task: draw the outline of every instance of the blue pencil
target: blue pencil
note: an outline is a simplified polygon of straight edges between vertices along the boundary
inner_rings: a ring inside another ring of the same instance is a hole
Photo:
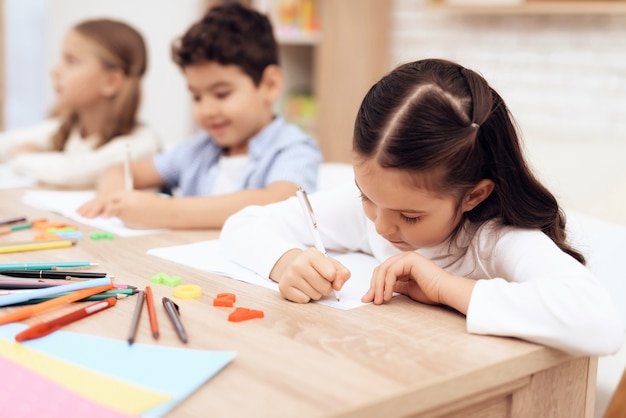
[[[58,268],[69,268],[88,267],[98,265],[97,263],[90,262],[86,261],[82,261],[68,262],[59,261],[57,262],[44,262],[24,263],[20,263],[0,264],[0,271],[13,270],[54,270]]]

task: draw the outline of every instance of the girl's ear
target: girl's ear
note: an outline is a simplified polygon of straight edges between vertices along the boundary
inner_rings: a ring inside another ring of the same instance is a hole
[[[107,70],[101,87],[101,93],[104,97],[109,98],[113,98],[120,90],[125,80],[126,76],[121,69],[110,69],[112,70]]]
[[[472,210],[488,197],[493,191],[495,186],[493,181],[489,179],[484,179],[479,181],[475,187],[468,193],[465,196],[462,203],[462,208],[463,212],[466,212]]]
[[[283,83],[283,75],[281,69],[276,65],[270,65],[265,68],[262,77],[259,87],[265,91],[267,100],[272,104],[278,100],[282,91]]]

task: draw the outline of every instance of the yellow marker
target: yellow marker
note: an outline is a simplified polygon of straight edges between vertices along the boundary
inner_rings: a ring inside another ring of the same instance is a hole
[[[77,243],[75,239],[63,239],[59,240],[32,241],[22,242],[7,243],[0,245],[0,254],[7,253],[30,251],[49,249],[69,247]]]

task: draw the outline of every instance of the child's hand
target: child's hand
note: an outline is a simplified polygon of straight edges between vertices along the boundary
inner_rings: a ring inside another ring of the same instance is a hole
[[[86,218],[94,218],[102,214],[110,198],[108,195],[98,194],[96,197],[80,206],[76,211],[80,215]]]
[[[285,265],[279,273],[274,267],[272,277],[278,276],[279,290],[284,298],[291,301],[301,303],[307,303],[312,300],[317,300],[332,293],[333,289],[338,291],[350,277],[350,271],[338,261],[323,254],[313,247],[305,251],[293,250],[287,253],[277,262],[276,266]]]
[[[406,252],[389,258],[374,270],[371,282],[371,287],[361,300],[365,302],[373,302],[379,304],[390,301],[394,292],[404,294],[417,301],[428,304],[444,304],[454,308],[460,312],[466,314],[473,289],[476,281],[462,276],[456,276],[447,272],[425,257],[415,252]]]
[[[169,199],[160,196],[150,192],[134,191],[121,191],[98,197],[79,208],[78,213],[85,217],[101,215],[104,218],[117,217],[122,220],[125,226],[138,229],[143,229],[164,227],[169,218],[169,214],[167,210]]]
[[[372,277],[370,289],[362,298],[362,302],[373,302],[379,304],[390,301],[394,292],[405,294],[417,301],[429,304],[440,304],[440,283],[441,277],[447,275],[445,271],[426,258],[415,252],[406,252],[389,258],[374,270]]]

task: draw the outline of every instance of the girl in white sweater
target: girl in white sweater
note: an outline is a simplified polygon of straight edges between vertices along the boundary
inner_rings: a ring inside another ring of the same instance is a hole
[[[58,186],[94,186],[98,174],[109,165],[123,162],[128,151],[132,159],[149,156],[159,151],[159,144],[155,134],[137,123],[137,113],[140,103],[141,79],[146,69],[146,49],[142,36],[133,28],[122,22],[105,19],[83,21],[72,28],[64,40],[62,59],[52,72],[57,99],[55,117],[33,128],[0,134],[0,162],[7,162],[14,171],[42,182]]]
[[[579,354],[603,355],[616,352],[623,342],[624,329],[609,293],[584,265],[584,256],[566,242],[565,218],[553,195],[535,178],[526,163],[512,119],[503,100],[480,75],[453,62],[430,59],[401,65],[374,85],[364,98],[356,119],[353,143],[354,184],[313,194],[311,200],[322,241],[329,250],[363,252],[375,256],[381,263],[372,274],[370,288],[361,300],[378,304],[390,302],[395,291],[422,303],[447,305],[466,315],[468,332],[516,337]],[[249,207],[231,217],[224,226],[220,238],[229,257],[277,282],[283,297],[302,304],[329,295],[350,279],[350,272],[336,260],[311,247],[314,243],[296,198],[263,207]]]

